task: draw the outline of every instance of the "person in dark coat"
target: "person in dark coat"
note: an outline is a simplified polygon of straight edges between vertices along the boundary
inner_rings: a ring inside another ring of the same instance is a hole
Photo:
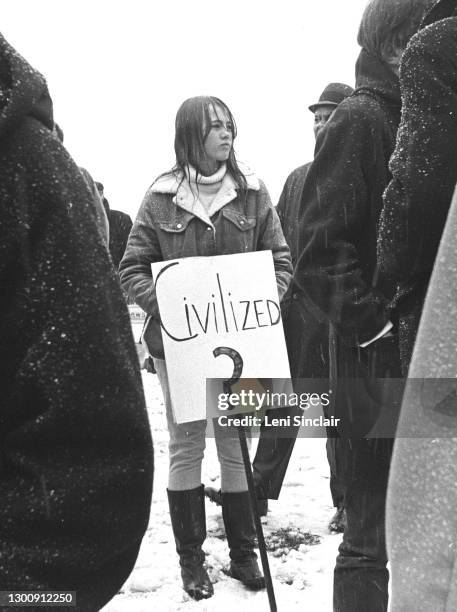
[[[3,289],[0,304],[0,591],[76,591],[76,610],[87,612],[98,610],[115,595],[133,568],[148,522],[152,480],[152,447],[140,376],[127,313],[109,257],[96,226],[91,193],[79,169],[53,133],[52,105],[45,81],[0,35],[0,285]]]
[[[109,249],[115,269],[117,270],[124,254],[129,236],[133,223],[129,215],[120,211],[111,209],[109,203],[104,194],[104,187],[102,183],[96,182],[97,189],[102,199],[109,223]]]
[[[403,305],[410,305],[410,319],[417,327],[419,311],[421,316],[399,422],[389,482],[387,505],[387,542],[392,571],[392,612],[405,612],[409,610],[443,612],[457,609],[455,534],[456,530],[457,432],[456,406],[457,384],[457,328],[455,324],[457,297],[457,253],[455,237],[457,232],[457,196],[455,191],[448,214],[448,199],[456,181],[456,128],[455,124],[457,77],[453,66],[457,52],[457,7],[455,1],[441,0],[426,18],[423,29],[410,42],[404,56],[400,81],[406,97],[399,142],[411,147],[403,153],[398,148],[392,164],[394,178],[386,194],[386,213],[384,231],[396,233],[405,230],[404,223],[414,222],[416,245],[407,243],[401,256],[412,258],[411,270],[404,269],[405,261],[392,265],[403,272],[398,291],[407,290],[399,303],[403,320],[406,310]],[[393,237],[383,235],[380,245],[382,255]],[[408,357],[415,337],[411,333],[407,351]],[[411,507],[419,509],[413,516],[404,510]],[[413,69],[418,83],[411,78]],[[398,254],[398,244],[391,245]],[[436,241],[440,235],[439,251]],[[427,288],[426,299],[421,300]],[[434,262],[433,272],[427,281]]]
[[[292,282],[282,303],[283,323],[288,353],[292,379],[313,378],[328,379],[328,333],[324,323],[316,327],[312,318],[309,326],[310,317],[298,286]],[[253,465],[254,477],[258,493],[263,498],[278,499],[299,428],[294,428],[292,437],[274,437],[261,435]],[[295,169],[287,178],[276,209],[282,225],[285,237],[291,251],[292,262],[295,267],[300,251],[298,232],[299,207],[306,177],[310,162]],[[340,83],[329,83],[322,92],[318,101],[308,107],[314,116],[314,133],[317,138],[329,120],[337,106],[347,97],[353,93],[353,89],[348,85]],[[337,511],[329,524],[329,530],[337,532],[343,532],[345,519],[342,487],[335,476],[336,444],[337,437],[329,437],[327,445],[327,453],[331,470],[330,485],[333,503]]]
[[[402,117],[396,147],[390,166],[393,177],[384,195],[384,206],[380,220],[378,242],[379,267],[391,284],[392,305],[398,311],[400,344],[403,370],[407,371],[413,348],[426,291],[457,178],[457,82],[455,65],[457,32],[457,8],[455,2],[441,2],[426,20],[428,26],[414,37],[403,57],[400,78],[403,101]],[[439,21],[432,23],[438,17]]]
[[[358,41],[362,48],[356,67],[356,92],[339,105],[317,141],[314,160],[308,172],[302,195],[299,238],[302,251],[296,267],[295,280],[303,292],[303,298],[315,320],[330,326],[330,379],[334,409],[341,420],[340,434],[346,439],[337,468],[337,475],[344,483],[347,524],[337,558],[334,577],[334,611],[339,612],[386,611],[388,599],[388,578],[384,523],[385,497],[393,439],[366,439],[380,416],[390,412],[394,416],[402,393],[388,378],[401,375],[397,342],[391,331],[391,313],[376,266],[376,227],[382,205],[382,194],[390,179],[388,163],[394,148],[401,107],[398,71],[400,59],[409,39],[418,29],[426,8],[426,0],[372,0],[366,7],[359,30]]]

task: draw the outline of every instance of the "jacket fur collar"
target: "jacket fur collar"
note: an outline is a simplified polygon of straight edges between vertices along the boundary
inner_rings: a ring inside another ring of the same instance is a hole
[[[166,193],[176,195],[182,178],[181,174],[174,175],[170,172],[156,179],[151,187],[151,191],[157,193]],[[246,179],[248,188],[257,192],[260,188],[259,180],[253,171],[246,165],[240,162],[238,164],[241,171]],[[236,189],[235,181],[230,177],[232,183]],[[230,176],[227,172],[226,177]]]
[[[198,194],[193,191],[187,179],[182,180],[182,174],[175,175],[171,172],[158,178],[153,184],[149,190],[153,193],[169,194],[173,196],[173,203],[190,213],[199,218],[210,226],[214,228],[211,217],[227,204],[232,201],[237,197],[237,191],[238,187],[231,175],[227,172],[223,178],[221,188],[207,211],[198,198]],[[247,166],[240,163],[239,166],[246,179],[248,190],[259,191],[260,187],[259,180],[253,171]]]

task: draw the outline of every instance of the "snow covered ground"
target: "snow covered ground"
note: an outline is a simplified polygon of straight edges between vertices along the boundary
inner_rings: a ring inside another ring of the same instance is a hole
[[[223,569],[228,563],[228,554],[220,508],[207,501],[206,506],[208,536],[204,546],[208,571],[214,584],[215,594],[211,599],[195,602],[181,589],[179,566],[169,519],[166,494],[168,462],[167,447],[168,435],[166,429],[163,403],[157,376],[144,373],[144,383],[155,450],[154,492],[149,526],[134,570],[119,594],[104,608],[102,612],[193,612],[216,612],[234,609],[238,612],[269,611],[266,591],[254,593],[247,590],[237,581],[224,574]],[[325,453],[325,441],[321,439],[302,439],[297,440],[279,501],[269,501],[270,512],[263,525],[267,546],[271,549],[269,557],[279,611],[309,610],[313,612],[330,612],[332,608],[332,586],[334,562],[341,536],[328,534],[327,524],[333,513],[329,488],[329,471]],[[218,487],[218,465],[214,440],[208,439],[203,470],[203,483]]]

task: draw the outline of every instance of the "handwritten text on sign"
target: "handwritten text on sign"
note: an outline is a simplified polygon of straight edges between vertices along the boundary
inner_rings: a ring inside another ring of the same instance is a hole
[[[270,250],[252,253],[189,258],[152,264],[152,273],[154,278],[162,325],[162,332],[174,415],[177,423],[206,419],[206,379],[229,379],[233,371],[233,361],[228,358],[215,359],[214,352],[218,347],[229,347],[241,355],[243,362],[243,378],[290,378],[272,256]],[[215,384],[214,397],[222,391]]]

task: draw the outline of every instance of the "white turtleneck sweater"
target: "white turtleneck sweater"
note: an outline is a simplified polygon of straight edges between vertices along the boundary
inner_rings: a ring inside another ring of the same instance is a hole
[[[207,212],[219,191],[220,191],[224,177],[226,173],[226,165],[224,162],[217,171],[217,172],[210,176],[197,175],[196,169],[189,165],[189,170],[187,174],[187,178],[189,182],[192,191],[203,206]]]

